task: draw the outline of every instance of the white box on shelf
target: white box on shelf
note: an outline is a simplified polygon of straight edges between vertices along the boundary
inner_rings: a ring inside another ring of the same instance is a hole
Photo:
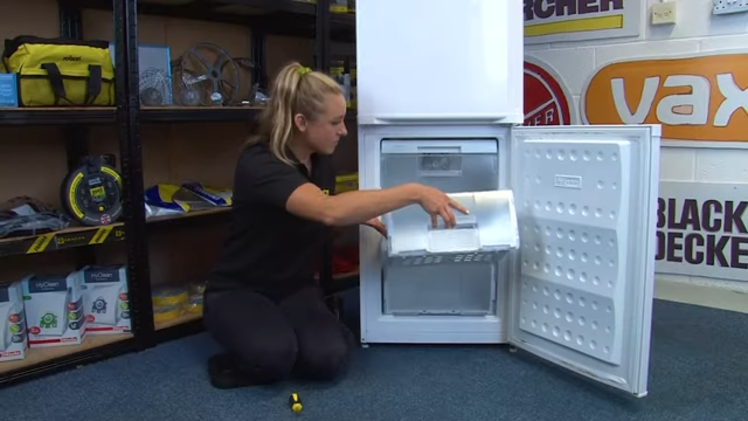
[[[28,348],[28,342],[22,288],[21,284],[17,282],[9,285],[0,285],[0,328],[2,331],[0,334],[0,362],[10,361],[24,359]]]
[[[91,265],[83,268],[74,274],[80,279],[83,292],[83,303],[86,316],[86,333],[91,335],[116,334],[131,331],[131,324],[126,267],[122,265]]]
[[[74,273],[64,276],[30,275],[22,281],[29,344],[30,348],[45,347],[81,344],[85,336],[85,312],[83,306],[82,288],[79,278]]]

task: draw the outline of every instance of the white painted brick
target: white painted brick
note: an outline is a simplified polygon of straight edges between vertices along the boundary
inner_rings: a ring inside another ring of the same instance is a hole
[[[580,112],[581,108],[581,95],[572,95],[572,102],[571,106],[573,107],[572,116],[572,124],[580,125],[584,124],[582,120]]]
[[[748,28],[748,22],[744,14],[722,15],[712,15],[712,0],[678,0],[677,23],[673,25],[651,26],[649,12],[651,6],[661,0],[649,0],[649,7],[646,13],[645,20],[647,24],[646,39],[651,41],[658,40],[668,40],[690,38],[698,38],[718,35],[739,34],[745,33]]]
[[[596,68],[612,62],[624,60],[631,60],[641,58],[657,57],[690,54],[699,52],[699,44],[698,40],[692,39],[687,40],[660,41],[646,42],[641,42],[623,45],[595,47],[595,58]]]
[[[720,35],[743,34],[748,31],[748,20],[743,12],[738,14],[720,15],[712,15],[710,14],[703,16],[708,23],[708,30],[698,35],[700,36],[707,37]]]
[[[560,75],[569,90],[571,95],[581,95],[588,77],[595,71],[595,53],[593,48],[566,48],[564,49],[552,49],[528,52],[528,55],[535,57],[545,62],[549,65]]]
[[[529,44],[524,46],[524,50],[527,52],[531,52],[539,50],[547,50],[551,48],[551,44],[550,43],[546,43],[544,44]]]
[[[660,174],[660,179],[670,181],[694,181],[694,170],[696,163],[696,151],[692,149],[680,148],[675,148],[661,147]]]
[[[695,176],[696,181],[713,182],[735,182],[748,183],[748,151],[744,150],[718,149],[700,149],[696,157]]]
[[[640,37],[625,37],[605,39],[584,41],[582,42],[555,42],[551,44],[551,48],[561,49],[572,48],[578,48],[580,44],[584,44],[585,47],[592,47],[612,45],[619,45],[645,41],[645,37],[643,33]]]
[[[700,47],[700,51],[704,52],[725,50],[740,49],[745,50],[746,46],[748,46],[748,33],[738,35],[718,36],[705,38],[699,40]]]
[[[648,24],[651,20],[649,15],[651,7],[654,3],[659,3],[661,0],[649,0],[649,6],[646,17],[647,27],[647,40],[662,40],[688,38],[692,38],[706,36],[710,33],[710,20],[712,5],[712,0],[684,0],[678,1],[677,9],[677,23],[674,25],[653,26]]]

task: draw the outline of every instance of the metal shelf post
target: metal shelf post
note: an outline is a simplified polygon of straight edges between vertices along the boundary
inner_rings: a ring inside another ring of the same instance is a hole
[[[89,129],[84,125],[78,124],[63,127],[66,147],[68,170],[71,171],[77,167],[82,157],[86,156],[89,152],[88,143]],[[80,8],[70,0],[58,0],[58,4],[60,17],[60,36],[63,38],[79,40],[83,39],[82,26],[82,14]],[[78,269],[86,265],[95,263],[95,251],[91,248],[79,248],[75,250],[76,260],[76,265]]]
[[[251,55],[254,66],[252,77],[253,83],[258,84],[260,90],[265,90],[267,87],[266,44],[266,34],[262,31],[252,29],[252,48]]]
[[[315,60],[316,58],[315,68],[320,71],[327,73],[329,71],[330,61],[330,27],[331,25],[329,0],[317,0],[316,26],[315,49]]]
[[[144,199],[144,193],[142,159],[142,148],[139,128],[140,122],[138,47],[137,0],[113,0],[115,27],[116,109],[116,122],[119,134],[120,159],[124,190],[124,217],[127,253],[127,262],[132,325],[133,333],[142,348],[155,346],[154,322],[151,301],[151,288]]]

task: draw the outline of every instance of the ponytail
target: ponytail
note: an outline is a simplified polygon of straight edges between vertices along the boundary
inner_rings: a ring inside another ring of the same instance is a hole
[[[294,121],[294,115],[301,113],[310,120],[315,120],[324,110],[326,96],[330,94],[343,94],[342,89],[336,81],[323,73],[314,71],[295,62],[287,65],[278,73],[270,91],[270,99],[266,107],[259,116],[259,128],[258,133],[250,138],[248,144],[255,144],[261,142],[267,142],[273,155],[285,164],[294,165],[288,154],[288,145],[293,136],[295,128]]]

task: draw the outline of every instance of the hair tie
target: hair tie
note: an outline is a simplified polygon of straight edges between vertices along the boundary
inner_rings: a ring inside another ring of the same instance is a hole
[[[298,71],[299,75],[303,76],[308,74],[312,72],[312,71],[309,67],[301,66],[298,69]]]

